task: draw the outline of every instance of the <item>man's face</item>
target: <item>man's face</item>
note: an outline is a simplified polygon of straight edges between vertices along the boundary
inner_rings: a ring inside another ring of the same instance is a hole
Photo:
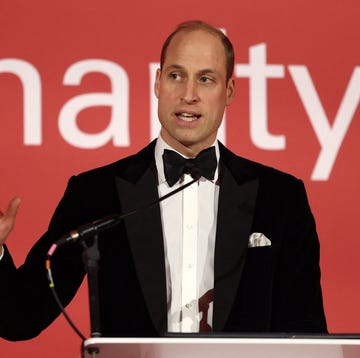
[[[197,30],[190,32],[180,32],[174,36],[167,50],[162,70],[158,70],[155,85],[155,93],[158,99],[158,114],[161,125],[161,135],[166,142],[184,155],[193,156],[213,143],[216,138],[217,130],[221,123],[225,107],[231,103],[234,97],[234,79],[232,78],[226,81],[226,60],[223,46],[219,38],[202,30]]]

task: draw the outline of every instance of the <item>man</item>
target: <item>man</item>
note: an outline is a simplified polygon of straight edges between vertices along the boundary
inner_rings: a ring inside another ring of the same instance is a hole
[[[71,178],[65,193],[54,214],[47,231],[31,250],[23,266],[16,270],[6,247],[0,265],[0,307],[7,307],[1,311],[0,336],[14,340],[25,339],[35,336],[55,319],[59,312],[49,290],[44,268],[44,258],[52,243],[71,230],[89,222],[114,213],[128,213],[154,201],[195,178],[196,182],[154,208],[140,211],[128,216],[119,225],[99,233],[100,265],[100,295],[101,327],[103,336],[158,336],[168,332],[327,332],[320,284],[319,245],[314,222],[302,182],[289,175],[236,156],[215,139],[226,106],[232,103],[235,93],[235,83],[232,74],[234,59],[232,45],[220,31],[203,22],[188,22],[179,26],[164,43],[161,56],[161,67],[157,73],[155,86],[161,130],[159,138],[135,155]],[[62,301],[66,305],[71,301],[84,276],[80,245],[71,245],[58,248],[52,259],[54,280]],[[0,221],[0,243],[4,242],[13,225],[19,201],[15,198]],[[185,168],[184,172],[177,168],[177,163]],[[197,158],[185,162],[184,158]]]

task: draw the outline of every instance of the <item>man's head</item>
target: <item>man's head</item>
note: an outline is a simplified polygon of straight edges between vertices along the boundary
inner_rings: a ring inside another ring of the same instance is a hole
[[[197,30],[202,30],[214,35],[218,37],[222,43],[224,47],[224,53],[226,58],[226,62],[227,80],[229,80],[233,73],[234,65],[234,51],[233,46],[231,42],[225,34],[220,30],[203,21],[194,20],[185,22],[179,24],[176,28],[167,38],[163,44],[161,52],[160,61],[160,69],[162,69],[165,60],[166,54],[168,47],[174,36],[180,32],[189,32]]]
[[[233,53],[231,44],[219,30],[201,22],[190,22],[182,24],[169,37],[163,46],[161,67],[157,72],[155,86],[155,93],[159,101],[158,106],[158,113],[161,126],[161,135],[164,140],[175,149],[187,156],[194,156],[203,149],[207,148],[215,141],[218,129],[222,120],[225,107],[233,101],[235,89],[235,84],[232,76],[233,60]],[[224,41],[230,44],[230,50],[225,50]]]

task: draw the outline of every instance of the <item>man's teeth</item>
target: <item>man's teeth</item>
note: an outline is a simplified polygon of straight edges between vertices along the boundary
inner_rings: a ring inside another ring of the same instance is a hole
[[[179,117],[183,120],[187,122],[191,122],[199,118],[199,115],[192,114],[188,113],[179,113],[178,116]]]

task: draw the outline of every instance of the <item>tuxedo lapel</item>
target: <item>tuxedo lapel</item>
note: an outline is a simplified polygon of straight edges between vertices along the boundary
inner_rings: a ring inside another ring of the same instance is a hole
[[[160,211],[159,206],[155,206],[154,208],[142,210],[135,214],[125,218],[124,222],[129,242],[132,252],[138,277],[148,309],[154,325],[160,334],[166,331],[167,323],[167,314],[166,309],[167,305],[163,239]],[[145,207],[148,204],[158,199],[156,171],[153,157],[154,155],[153,146],[151,146],[151,158],[147,157],[141,158],[138,163],[134,163],[133,172],[128,168],[126,175],[117,178],[117,188],[120,200],[122,213],[127,213],[136,209]],[[144,166],[144,170],[140,169]]]
[[[256,198],[258,186],[258,180],[253,178],[248,178],[242,173],[236,177],[230,170],[231,163],[227,161],[225,155],[225,161],[220,161],[221,171],[217,226],[214,271],[215,279],[213,323],[213,330],[218,332],[222,330],[228,318],[232,308],[243,270],[255,207]],[[227,155],[232,155],[229,151],[225,150]],[[220,146],[223,154],[225,149]],[[239,161],[236,168],[239,169]]]

